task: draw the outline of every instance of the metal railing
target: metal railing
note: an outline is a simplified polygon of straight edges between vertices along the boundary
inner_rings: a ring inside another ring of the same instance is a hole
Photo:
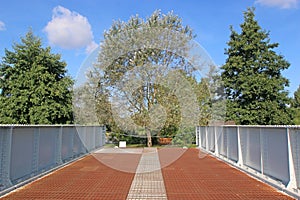
[[[229,125],[227,126],[201,126],[196,128],[196,142],[200,149],[204,150],[225,161],[230,163],[235,166],[286,192],[300,198],[300,126],[235,126]]]
[[[32,125],[28,126],[16,125],[0,125],[0,194],[13,187],[31,178],[62,165],[67,162],[71,161],[96,149],[104,145],[105,143],[105,127],[101,126],[95,126],[55,125]]]

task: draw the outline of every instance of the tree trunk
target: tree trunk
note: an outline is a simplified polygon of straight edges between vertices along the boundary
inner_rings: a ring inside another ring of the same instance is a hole
[[[148,147],[152,147],[152,142],[151,131],[147,129],[146,131],[147,133],[147,145]]]

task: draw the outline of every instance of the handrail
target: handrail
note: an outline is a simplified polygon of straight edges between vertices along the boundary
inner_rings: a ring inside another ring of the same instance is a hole
[[[0,192],[19,184],[19,183],[27,180],[44,172],[60,166],[92,151],[99,148],[105,144],[105,127],[103,126],[62,125],[21,125],[0,125]]]
[[[248,173],[298,198],[300,198],[300,126],[286,125],[271,126],[271,125],[264,126],[260,125],[255,126],[249,125],[222,125],[218,126],[198,126],[196,129],[196,143],[200,149],[218,158],[223,160]]]

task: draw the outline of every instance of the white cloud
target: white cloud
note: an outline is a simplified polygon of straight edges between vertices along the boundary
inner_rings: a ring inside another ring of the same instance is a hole
[[[278,7],[283,9],[296,8],[298,5],[299,0],[257,0],[254,2],[265,6],[276,7]]]
[[[94,41],[93,34],[91,28],[91,26],[88,21],[87,18],[79,14],[61,6],[58,6],[53,9],[52,20],[48,22],[48,23],[44,30],[47,34],[48,39],[51,44],[59,46],[66,49],[73,49],[85,47],[87,52],[95,46],[98,45]]]
[[[0,22],[0,31],[6,30],[5,25],[5,23],[1,21]]]

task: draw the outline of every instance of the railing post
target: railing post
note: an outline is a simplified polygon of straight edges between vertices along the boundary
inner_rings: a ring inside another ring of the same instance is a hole
[[[0,170],[1,168],[0,175],[1,180],[0,183],[0,189],[5,188],[12,186],[12,183],[10,179],[11,155],[12,141],[13,127],[9,127],[3,134],[1,140],[2,138],[2,145],[0,146],[2,153],[2,155],[0,155],[1,163]]]
[[[298,145],[295,143],[298,141],[291,139],[293,138],[289,128],[287,126],[286,131],[286,132],[288,140],[288,156],[289,168],[289,172],[290,180],[287,186],[287,189],[292,190],[298,189],[297,188],[297,183],[295,170],[293,154],[293,146],[294,146]]]
[[[227,128],[225,132],[227,134],[223,135],[225,136],[224,139],[224,146],[226,142],[226,158],[229,159],[229,132]]]
[[[241,166],[245,165],[243,163],[243,155],[241,141],[241,137],[240,128],[241,127],[237,126],[237,138],[238,142],[237,140],[238,144],[238,160],[237,164],[240,166]]]
[[[77,131],[76,125],[71,129],[72,133],[71,136],[72,134],[70,141],[69,141],[71,145],[70,144],[71,151],[72,153],[71,158],[74,158],[76,155],[74,151],[74,147],[75,147],[74,143]]]
[[[103,126],[103,131],[101,132],[102,138],[102,144],[100,145],[104,146],[106,138],[106,128],[107,127]]]
[[[215,154],[218,158],[219,157],[219,153],[218,140],[217,126],[215,126],[214,129],[215,143]]]
[[[209,152],[209,148],[208,135],[208,127],[207,125],[205,130],[207,131],[205,131],[206,135],[205,134],[206,140],[206,151]]]
[[[55,153],[55,159],[56,165],[58,165],[62,164],[62,138],[63,130],[63,126],[61,126],[60,125],[59,130],[56,136],[56,144],[55,142],[56,147],[55,150],[56,148]]]
[[[40,140],[39,142],[40,138],[40,129],[41,128],[37,127],[35,129],[34,127],[34,131],[33,135],[34,139],[33,148],[32,158],[31,171],[32,174],[31,175],[33,176],[38,172],[39,168],[39,146]]]
[[[202,135],[201,137],[202,133],[201,134],[202,127],[199,127],[199,148],[202,148]]]
[[[94,125],[92,128],[93,133],[93,137],[91,138],[93,138],[92,145],[93,145],[92,150],[95,150],[96,148],[96,129]]]
[[[98,140],[99,144],[99,147],[103,146],[102,145],[102,139],[103,141],[102,137],[103,138],[102,134],[103,130],[102,131],[103,127],[101,125],[98,130],[99,138],[98,136],[99,142]]]
[[[199,146],[198,137],[199,137],[198,134],[198,127],[197,125],[195,129],[196,137],[196,146]]]
[[[98,136],[99,134],[98,141],[99,139],[98,143],[99,141],[99,147],[100,147],[104,146],[102,144],[102,134],[103,130],[102,132],[103,127],[101,126],[99,127],[98,128]]]
[[[260,140],[260,151],[261,167],[261,174],[264,175],[264,138],[263,134],[261,130],[261,128],[259,128]]]
[[[98,130],[96,126],[93,126],[94,132],[94,149],[97,149],[99,146],[99,141],[97,141],[98,137],[98,133],[99,135]]]

